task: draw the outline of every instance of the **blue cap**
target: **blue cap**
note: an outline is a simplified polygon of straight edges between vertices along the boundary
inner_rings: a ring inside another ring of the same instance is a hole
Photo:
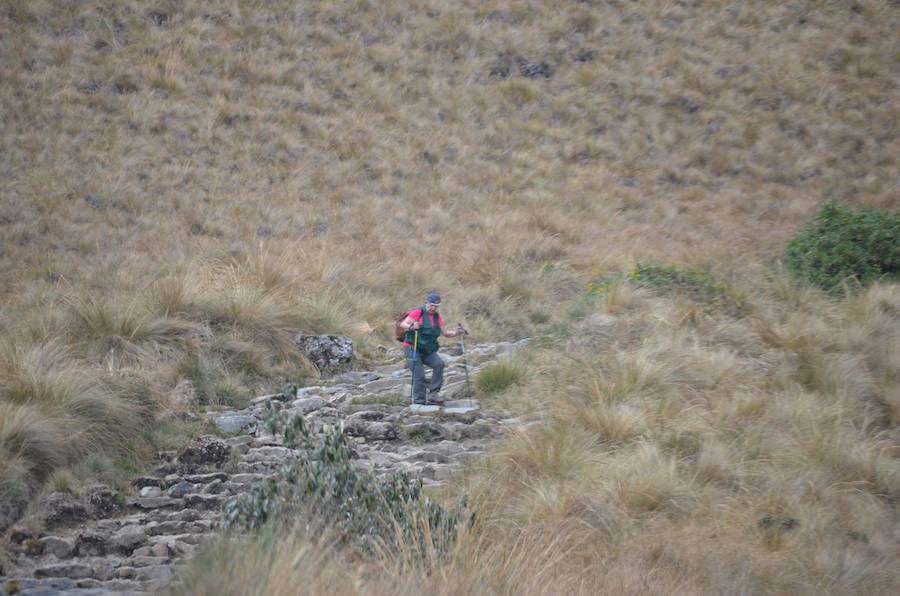
[[[440,304],[441,300],[440,296],[437,292],[431,291],[426,297],[425,302],[431,304]]]

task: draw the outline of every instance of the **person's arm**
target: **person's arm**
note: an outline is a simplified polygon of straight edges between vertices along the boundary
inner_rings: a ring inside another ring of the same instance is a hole
[[[409,314],[401,323],[401,327],[407,330],[415,330],[421,327],[421,322],[416,320]]]
[[[464,335],[468,333],[463,327],[461,323],[452,331],[442,331],[442,335],[448,337],[456,337],[460,335]]]

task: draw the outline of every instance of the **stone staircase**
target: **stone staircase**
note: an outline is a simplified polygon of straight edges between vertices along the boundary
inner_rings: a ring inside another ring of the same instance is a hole
[[[410,379],[400,353],[393,350],[389,363],[372,371],[352,371],[289,395],[261,396],[246,410],[208,414],[224,436],[207,436],[196,439],[177,452],[160,453],[160,463],[153,474],[133,479],[134,495],[125,497],[101,486],[78,499],[66,493],[52,493],[41,506],[42,516],[39,524],[20,523],[9,532],[9,574],[0,578],[0,594],[42,595],[47,594],[96,595],[116,593],[145,594],[163,589],[216,532],[223,503],[272,477],[293,451],[284,446],[282,437],[267,433],[262,422],[268,403],[293,415],[302,415],[313,432],[322,432],[339,425],[353,440],[358,465],[380,476],[403,471],[422,480],[424,486],[439,486],[485,450],[487,444],[519,421],[481,408],[477,400],[469,399],[461,356],[442,352],[446,367],[441,409],[431,413],[416,412],[408,406]],[[484,365],[524,347],[528,340],[512,343],[479,344],[466,351],[470,378]]]

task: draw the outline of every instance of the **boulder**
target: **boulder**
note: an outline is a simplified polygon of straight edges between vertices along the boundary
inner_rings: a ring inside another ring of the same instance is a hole
[[[147,539],[147,534],[141,527],[135,526],[125,526],[110,537],[110,543],[115,549],[124,554],[129,554],[144,543]]]
[[[157,497],[162,496],[162,489],[157,486],[147,486],[140,489],[139,493],[140,497]]]
[[[353,351],[352,342],[349,338],[330,335],[311,336],[299,334],[294,339],[296,345],[319,370],[333,372],[347,367],[353,359]]]
[[[209,436],[204,436],[193,440],[179,452],[177,458],[180,463],[195,464],[199,465],[221,463],[227,459],[230,449],[229,445],[224,441],[215,437]]]
[[[252,433],[256,431],[257,425],[257,419],[252,416],[235,412],[226,412],[213,418],[214,423],[221,432],[226,434],[245,433]]]
[[[44,554],[50,554],[55,556],[60,559],[68,558],[74,554],[76,547],[76,543],[73,538],[53,536],[47,536],[39,540]]]
[[[109,551],[109,540],[107,536],[94,530],[84,530],[77,535],[76,542],[76,548],[80,556],[94,556],[96,557],[103,556]]]
[[[325,400],[320,397],[307,397],[303,398],[297,399],[291,403],[291,412],[295,414],[299,414],[304,416],[321,408],[326,404]]]
[[[61,492],[53,492],[39,502],[39,509],[43,514],[49,528],[65,525],[73,525],[83,521],[89,516],[86,507],[77,499],[72,494]]]
[[[172,498],[181,498],[192,492],[196,492],[196,485],[185,481],[181,481],[167,490],[167,495]]]
[[[89,488],[85,491],[85,499],[90,516],[97,519],[110,517],[124,510],[125,500],[124,496],[120,493],[105,485],[96,485]]]

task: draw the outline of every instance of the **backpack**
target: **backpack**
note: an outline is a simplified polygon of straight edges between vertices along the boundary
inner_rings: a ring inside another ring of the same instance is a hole
[[[409,313],[409,311],[404,311],[396,317],[395,322],[395,339],[401,343],[405,341],[405,337],[406,331],[400,324],[405,320]]]

